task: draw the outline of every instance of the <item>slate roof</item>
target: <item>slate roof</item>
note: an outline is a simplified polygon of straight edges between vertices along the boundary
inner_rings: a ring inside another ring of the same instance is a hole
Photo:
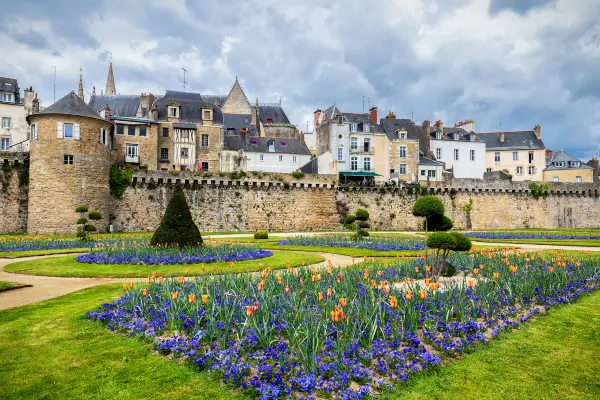
[[[48,114],[62,114],[82,116],[104,120],[94,109],[87,104],[78,96],[73,92],[71,92],[66,95],[39,113],[31,115]]]
[[[526,150],[545,149],[545,146],[542,140],[538,138],[533,130],[528,131],[512,131],[504,132],[504,142],[500,142],[500,132],[495,132],[477,133],[480,140],[486,143],[486,150]]]
[[[275,153],[306,155],[312,155],[306,144],[303,140],[284,138],[277,138],[255,137],[244,135],[225,136],[225,146],[230,150],[243,150],[246,152],[269,153],[267,141],[274,141],[275,149]]]
[[[591,169],[593,168],[584,163],[580,160],[563,151],[559,151],[557,152],[553,152],[551,156],[547,161],[547,166],[544,170],[556,170],[579,169]],[[555,162],[564,162],[564,166],[560,167],[554,165]],[[571,165],[571,162],[579,162],[579,166],[576,167]]]
[[[336,115],[336,111],[338,111],[335,105],[335,104],[323,111],[326,120],[327,119],[331,119],[331,118],[335,113]]]
[[[278,106],[267,106],[259,105],[259,115],[261,123],[264,125],[268,124],[267,120],[270,119],[272,120],[272,123],[290,124],[290,122],[282,107]]]
[[[202,95],[201,97],[206,101],[215,105],[222,107],[227,97],[227,95]]]
[[[396,140],[400,138],[397,131],[403,129],[407,131],[407,139],[419,139],[420,130],[418,130],[416,125],[412,123],[410,119],[386,118],[380,118],[380,124],[383,130],[386,134],[390,140]]]
[[[89,104],[96,112],[100,112],[107,104],[110,109],[111,116],[128,117],[136,117],[137,110],[140,103],[140,95],[95,95],[90,98]]]
[[[370,114],[364,113],[354,113],[340,112],[335,116],[342,114],[348,122],[354,122],[358,124],[358,131],[361,132],[363,131],[363,124],[368,123],[371,128],[370,133],[385,133],[383,129],[379,124],[373,123],[371,119]]]
[[[426,157],[421,153],[419,157],[419,165],[439,166],[443,166],[443,163]]]
[[[17,79],[2,77],[0,77],[0,91],[5,92],[18,93],[16,94],[20,93],[20,89],[19,88]]]
[[[248,128],[249,130],[254,128],[251,123],[252,119],[251,114],[224,114],[224,124],[227,129],[234,128],[238,132],[242,128]]]
[[[460,135],[458,141],[466,142],[470,142],[470,138],[469,135],[474,132],[469,132],[462,128],[458,127],[443,127],[443,133],[441,139],[436,139],[436,132],[435,127],[430,127],[430,135],[433,140],[440,140],[455,141],[454,134]],[[481,142],[481,140],[476,133],[474,142]]]
[[[165,96],[155,101],[154,105],[158,108],[158,119],[163,121],[168,119],[168,112],[167,105],[172,102],[178,103],[180,106],[180,115],[179,120],[182,122],[202,122],[202,117],[201,112],[202,108],[209,108],[213,110],[213,123],[223,123],[223,113],[220,108],[212,103],[208,102],[198,93],[192,93],[169,90],[167,90]]]

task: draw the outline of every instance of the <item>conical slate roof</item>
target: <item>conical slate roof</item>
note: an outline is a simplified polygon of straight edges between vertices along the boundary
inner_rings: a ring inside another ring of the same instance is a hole
[[[81,116],[105,120],[97,113],[78,96],[74,92],[70,92],[65,96],[54,103],[39,113],[32,115],[47,114],[63,114]]]
[[[113,71],[112,64],[112,62],[110,62],[109,69],[106,86],[104,95],[117,95],[116,90]]]

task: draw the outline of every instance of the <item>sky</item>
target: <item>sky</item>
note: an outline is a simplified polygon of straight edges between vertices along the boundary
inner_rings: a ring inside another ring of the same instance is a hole
[[[56,66],[56,99],[77,88],[81,67],[87,101],[94,85],[98,94],[105,88],[109,61],[112,56],[117,91],[121,94],[164,93],[166,89],[183,90],[183,68],[187,69],[186,90],[206,94],[228,94],[237,76],[250,102],[275,102],[281,100],[290,121],[304,131],[312,131],[313,112],[335,104],[344,112],[360,112],[376,105],[382,118],[391,110],[399,117],[413,118],[419,125],[425,119],[442,120],[447,127],[461,120],[474,119],[477,132],[532,129],[535,124],[542,125],[542,138],[548,148],[565,151],[586,160],[600,151],[600,0],[337,0],[250,0],[209,2],[200,0],[46,0],[3,1],[0,17],[0,75],[19,79],[20,88],[32,86],[46,107],[53,102],[54,70]]]

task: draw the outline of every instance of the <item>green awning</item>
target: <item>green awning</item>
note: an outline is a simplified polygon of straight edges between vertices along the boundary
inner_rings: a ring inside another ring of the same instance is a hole
[[[382,175],[372,172],[340,172],[340,175],[348,177],[371,177],[382,176]]]

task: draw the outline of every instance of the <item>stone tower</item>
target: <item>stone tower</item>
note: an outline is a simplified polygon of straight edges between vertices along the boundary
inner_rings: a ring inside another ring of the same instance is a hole
[[[83,101],[84,99],[84,93],[82,79],[82,70],[80,68],[79,86],[78,91],[78,95]]]
[[[109,69],[106,86],[104,93],[106,95],[115,95],[117,94],[115,84],[113,71],[112,62],[110,62]]]
[[[236,80],[225,101],[222,109],[223,113],[228,114],[248,114],[248,115],[252,113],[252,108],[236,76]]]
[[[75,93],[71,92],[41,112],[28,116],[27,120],[35,133],[30,143],[30,171],[28,225],[28,233],[74,233],[77,229],[75,222],[79,216],[75,211],[76,206],[87,205],[92,210],[100,211],[103,217],[96,226],[101,231],[106,231],[110,212],[109,174],[114,158],[110,134],[111,130],[111,122],[103,119]]]

